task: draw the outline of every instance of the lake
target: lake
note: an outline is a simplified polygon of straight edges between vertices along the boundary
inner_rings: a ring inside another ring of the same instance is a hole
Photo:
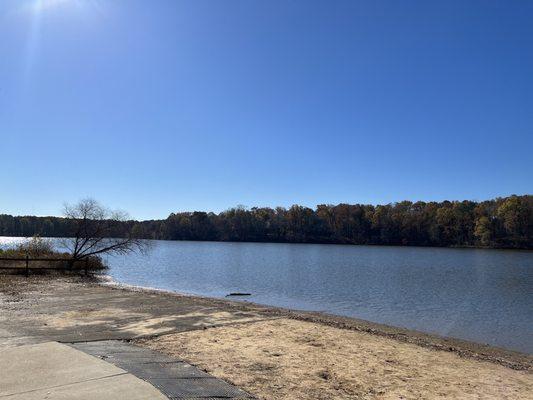
[[[404,247],[297,244],[235,243],[171,241],[153,241],[153,247],[149,254],[106,257],[110,268],[108,273],[115,281],[127,284],[214,297],[223,297],[232,291],[252,293],[246,300],[267,305],[322,312],[351,317],[488,344],[533,354],[533,251]],[[20,239],[0,238],[4,244]]]

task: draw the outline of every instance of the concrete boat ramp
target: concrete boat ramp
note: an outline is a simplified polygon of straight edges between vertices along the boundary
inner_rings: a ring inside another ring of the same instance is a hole
[[[19,400],[86,400],[91,399],[112,400],[206,399],[210,398],[247,399],[253,398],[249,394],[190,365],[153,351],[118,341],[103,341],[69,345],[53,342],[4,348],[0,352],[0,399]]]
[[[63,282],[39,278],[27,279],[14,277],[3,289],[0,284],[0,400],[32,400],[37,399],[60,400],[98,400],[217,399],[253,399],[250,394],[183,361],[133,344],[132,339],[265,319],[259,310],[250,312],[230,307],[223,311],[209,301],[193,300],[186,297],[114,289],[84,282]]]
[[[0,398],[14,400],[57,399],[166,399],[163,395],[151,385],[130,374],[114,365],[63,344],[50,342],[36,345],[29,345],[5,349],[0,352]]]

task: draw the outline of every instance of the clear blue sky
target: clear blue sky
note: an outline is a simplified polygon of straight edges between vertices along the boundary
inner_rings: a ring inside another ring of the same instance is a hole
[[[533,192],[533,1],[342,1],[62,0],[1,0],[0,9],[0,213],[58,215],[64,202],[90,196],[113,208],[122,208],[138,219],[166,217],[171,211],[192,210],[218,211],[240,204],[251,206],[289,206],[295,203],[311,206],[324,203],[385,203],[403,200],[481,199]]]

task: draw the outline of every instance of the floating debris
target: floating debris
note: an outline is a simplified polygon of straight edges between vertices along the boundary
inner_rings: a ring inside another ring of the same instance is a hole
[[[251,293],[232,292],[227,295],[226,296],[226,297],[235,296],[251,296]]]

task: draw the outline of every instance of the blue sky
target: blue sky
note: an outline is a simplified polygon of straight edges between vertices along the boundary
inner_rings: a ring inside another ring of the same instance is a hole
[[[484,199],[512,194],[533,193],[533,1],[315,1],[39,0],[1,0],[0,15],[0,213],[59,215],[63,203],[90,196],[113,208],[122,208],[138,219],[166,217],[171,211],[192,210],[220,211],[239,204],[250,206],[289,206],[295,203],[311,206],[326,203],[385,203],[403,200]]]

